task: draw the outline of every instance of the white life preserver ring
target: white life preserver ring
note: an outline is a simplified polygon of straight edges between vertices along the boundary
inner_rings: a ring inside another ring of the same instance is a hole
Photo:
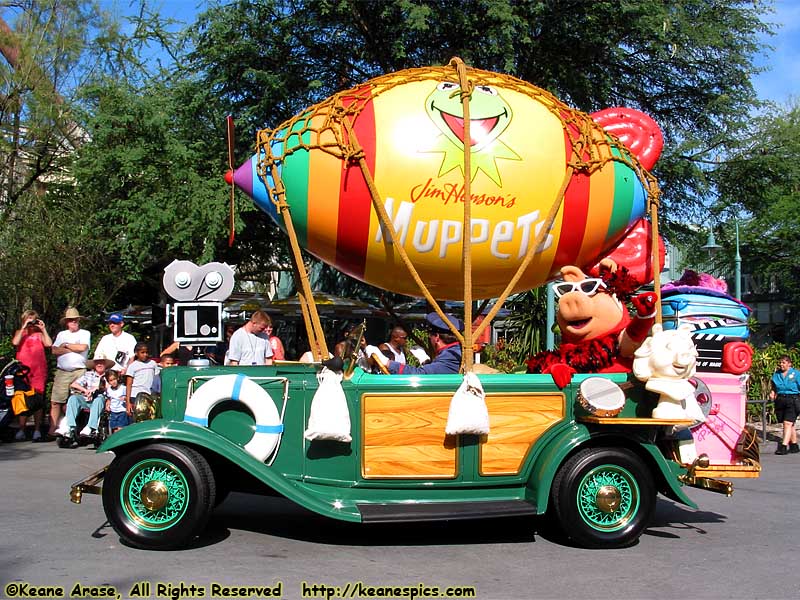
[[[208,418],[214,406],[223,401],[229,400],[240,401],[252,411],[255,422],[255,431],[253,437],[244,447],[247,452],[260,461],[264,461],[273,452],[284,429],[280,416],[273,400],[263,388],[244,374],[233,374],[214,377],[205,383],[189,398],[183,421],[208,428]]]

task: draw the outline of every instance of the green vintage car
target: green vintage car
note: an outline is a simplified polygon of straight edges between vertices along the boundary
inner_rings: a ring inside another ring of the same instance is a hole
[[[680,465],[663,433],[671,423],[649,418],[654,398],[639,385],[627,386],[627,374],[604,375],[602,379],[626,387],[624,407],[614,416],[600,417],[579,391],[590,376],[580,375],[560,391],[549,375],[481,374],[492,430],[485,436],[444,434],[451,397],[463,380],[463,375],[375,375],[356,368],[342,384],[350,417],[352,442],[304,439],[310,407],[318,386],[320,366],[288,362],[268,367],[180,367],[164,370],[160,418],[131,425],[110,437],[98,450],[115,452],[116,457],[106,470],[72,486],[73,500],[86,491],[100,492],[96,482],[104,475],[103,504],[110,523],[125,542],[143,548],[159,549],[183,546],[202,532],[213,509],[231,490],[252,491],[267,489],[324,516],[354,522],[398,522],[550,514],[576,543],[589,547],[618,547],[633,543],[652,520],[657,492],[694,508],[681,486],[688,484],[730,494],[731,485],[712,478],[714,467],[702,459],[691,465]],[[726,475],[743,475],[745,467],[724,466]]]
[[[465,375],[375,375],[350,366],[341,382],[350,429],[349,441],[306,439],[312,401],[326,402],[326,393],[318,394],[321,366],[287,362],[267,367],[180,367],[164,371],[160,418],[132,425],[111,436],[99,449],[117,455],[107,469],[72,486],[73,498],[102,489],[104,509],[113,527],[126,542],[146,549],[183,546],[202,531],[213,509],[231,490],[270,490],[324,516],[355,522],[446,520],[549,513],[575,542],[589,547],[617,547],[633,543],[652,519],[657,492],[694,507],[682,488],[692,485],[730,494],[732,485],[716,477],[758,476],[757,446],[744,427],[744,383],[733,371],[714,376],[701,388],[708,421],[690,434],[717,454],[681,452],[694,420],[652,419],[656,398],[626,373],[599,376],[577,375],[561,390],[550,375],[480,374],[490,424],[486,435],[446,435],[449,406]],[[566,106],[545,90],[504,75],[468,68],[455,58],[445,67],[413,69],[381,77],[333,95],[273,129],[258,132],[255,156],[227,175],[228,182],[244,190],[288,237],[310,347],[328,355],[303,260],[302,248],[350,275],[393,291],[424,296],[434,307],[439,300],[464,298],[464,321],[478,328],[452,332],[464,349],[470,349],[508,295],[552,279],[568,264],[588,268],[606,258],[639,270],[639,285],[651,281],[659,263],[657,226],[658,184],[650,172],[664,141],[657,125],[645,114],[629,109],[610,109],[589,115]],[[220,277],[192,277],[177,273],[175,299],[203,283],[189,299],[199,301],[221,287]],[[499,299],[479,326],[471,317],[474,299]],[[473,375],[473,353],[465,351],[462,372]],[[233,166],[233,136],[229,137],[229,163]]]

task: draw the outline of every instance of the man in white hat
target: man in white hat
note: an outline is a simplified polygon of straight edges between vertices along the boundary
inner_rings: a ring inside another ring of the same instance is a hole
[[[85,319],[76,308],[68,307],[59,323],[67,327],[58,333],[51,348],[52,354],[57,357],[56,370],[52,387],[50,400],[51,404],[49,434],[52,436],[64,414],[64,410],[70,394],[70,385],[86,373],[86,361],[91,340],[90,332],[80,327],[80,320]]]

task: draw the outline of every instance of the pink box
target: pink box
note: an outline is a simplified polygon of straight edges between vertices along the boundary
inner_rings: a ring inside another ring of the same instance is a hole
[[[691,429],[698,456],[703,453],[709,456],[711,465],[738,465],[739,459],[735,451],[736,445],[744,428],[746,412],[746,385],[748,374],[738,375],[723,373],[697,372],[696,377],[708,387],[710,398],[705,398],[698,394],[698,400],[707,420]]]

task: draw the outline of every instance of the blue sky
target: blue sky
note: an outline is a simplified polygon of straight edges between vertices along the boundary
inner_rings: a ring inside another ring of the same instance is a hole
[[[776,36],[766,38],[765,41],[775,49],[755,61],[757,65],[770,67],[769,71],[754,78],[754,85],[761,98],[775,101],[785,105],[791,97],[800,98],[800,44],[800,3],[796,0],[777,0],[774,4],[775,12],[767,19],[778,26]]]
[[[767,20],[776,25],[776,35],[771,37],[765,35],[764,42],[775,48],[757,57],[755,62],[759,66],[769,67],[767,71],[754,78],[754,85],[761,99],[774,101],[785,106],[791,98],[800,99],[800,19],[800,0],[773,0],[775,13],[767,16]],[[153,10],[180,21],[191,22],[198,11],[208,4],[200,0],[150,0],[149,4]],[[101,5],[119,14],[131,14],[139,4],[139,0],[101,0]]]

